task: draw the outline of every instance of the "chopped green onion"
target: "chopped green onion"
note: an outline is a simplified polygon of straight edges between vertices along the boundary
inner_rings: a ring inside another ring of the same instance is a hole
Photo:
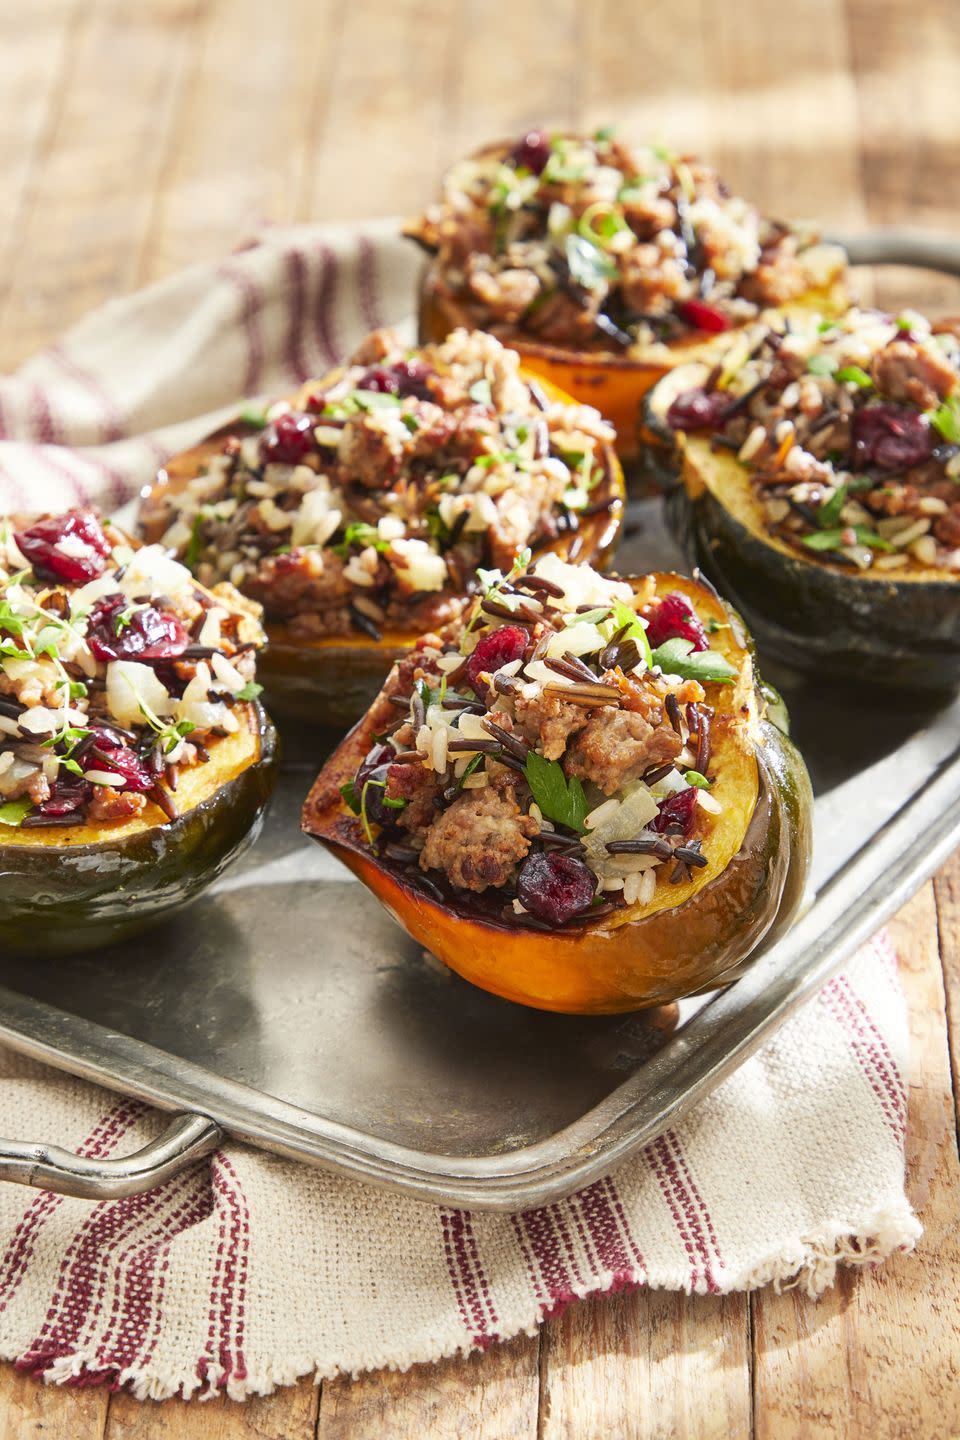
[[[834,378],[839,382],[851,382],[860,388],[870,388],[873,384],[871,377],[858,365],[849,365],[836,370]]]
[[[0,806],[0,824],[18,828],[22,823],[27,814],[33,809],[33,803],[27,796],[8,802]]]
[[[895,547],[869,528],[860,526],[825,529],[802,537],[803,544],[812,550],[819,551],[838,550],[851,543],[844,537],[852,530],[855,537],[854,543],[878,550],[893,551]]]
[[[945,440],[952,444],[960,444],[960,395],[951,395],[935,410],[926,412],[931,424]]]
[[[712,782],[700,772],[694,769],[686,770],[684,777],[688,785],[701,789],[710,789]]]
[[[824,376],[832,375],[837,369],[838,362],[835,357],[821,353],[817,353],[810,356],[807,363],[808,373]]]

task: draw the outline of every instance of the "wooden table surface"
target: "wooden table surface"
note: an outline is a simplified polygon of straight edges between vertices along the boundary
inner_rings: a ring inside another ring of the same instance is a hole
[[[430,197],[440,167],[467,147],[541,121],[589,128],[615,120],[626,135],[698,149],[769,211],[853,226],[885,220],[951,228],[960,210],[960,28],[953,0],[725,0],[458,0],[52,0],[0,2],[0,189],[0,365],[11,368],[91,307],[193,261],[222,254],[268,221],[340,219],[414,210]],[[960,1435],[960,1263],[955,1041],[960,1038],[960,859],[955,858],[897,919],[915,1044],[910,1089],[909,1194],[927,1229],[915,1253],[858,1275],[847,1272],[817,1304],[790,1293],[696,1297],[640,1292],[576,1306],[532,1337],[465,1360],[314,1386],[308,1382],[240,1407],[232,1402],[139,1404],[126,1395],[47,1388],[0,1366],[0,1438],[287,1440],[382,1437],[616,1440],[620,1437],[944,1437]],[[957,305],[957,289],[935,277],[895,275],[896,294],[941,307]]]

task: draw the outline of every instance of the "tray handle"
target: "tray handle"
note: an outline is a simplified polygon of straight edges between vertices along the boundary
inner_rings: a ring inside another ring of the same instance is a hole
[[[223,1140],[223,1132],[215,1121],[202,1114],[175,1114],[162,1135],[130,1155],[108,1159],[97,1159],[78,1155],[55,1145],[0,1139],[0,1179],[73,1197],[96,1200],[116,1199],[141,1193],[157,1186],[195,1160],[212,1152]]]
[[[960,277],[960,243],[954,235],[904,228],[882,226],[858,233],[835,231],[824,237],[843,245],[846,249],[853,265],[877,265],[890,264],[938,271]]]

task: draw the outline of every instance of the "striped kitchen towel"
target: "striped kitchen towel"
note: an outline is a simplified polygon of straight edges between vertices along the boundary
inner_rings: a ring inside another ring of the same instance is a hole
[[[0,1356],[55,1382],[127,1384],[141,1397],[227,1393],[239,1400],[299,1377],[411,1364],[491,1344],[527,1330],[577,1298],[634,1284],[718,1293],[766,1284],[797,1284],[813,1295],[831,1283],[838,1263],[862,1264],[912,1246],[920,1230],[904,1195],[907,1025],[895,958],[881,936],[688,1117],[617,1171],[564,1202],[513,1216],[487,1215],[422,1204],[231,1143],[147,1195],[95,1205],[0,1184]],[[132,496],[163,459],[230,416],[240,395],[281,394],[338,359],[365,330],[409,313],[418,263],[386,223],[357,233],[329,227],[276,230],[219,266],[200,266],[95,313],[52,348],[0,382],[0,511],[54,508],[93,499],[114,507]],[[158,1134],[165,1121],[153,1111],[13,1054],[0,1052],[0,1135],[57,1142],[92,1157],[130,1152]]]

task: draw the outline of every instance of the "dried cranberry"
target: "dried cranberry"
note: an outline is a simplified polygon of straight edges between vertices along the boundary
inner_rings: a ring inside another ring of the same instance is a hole
[[[151,661],[172,659],[180,656],[190,643],[190,636],[177,618],[149,606],[128,611],[126,598],[119,593],[100,600],[91,613],[88,626],[87,639],[95,658],[105,662],[119,660]]]
[[[314,449],[313,431],[316,422],[312,415],[300,412],[285,412],[264,429],[260,437],[259,447],[261,460],[265,464],[273,463],[297,465]]]
[[[650,823],[649,828],[659,833],[677,833],[687,836],[691,833],[697,805],[698,790],[693,785],[677,792],[660,802],[658,815]]]
[[[467,661],[467,677],[471,686],[477,694],[481,694],[482,688],[479,678],[482,671],[492,673],[504,665],[523,656],[529,638],[526,632],[518,627],[505,625],[488,634],[481,639]]]
[[[535,129],[526,133],[512,148],[510,156],[516,168],[524,168],[536,175],[542,174],[550,157],[551,149],[549,136],[542,130]]]
[[[679,394],[669,407],[666,416],[667,424],[674,430],[691,431],[720,428],[729,402],[729,397],[721,391],[708,392],[698,387]]]
[[[61,816],[73,813],[85,807],[92,795],[92,787],[89,782],[79,777],[68,774],[58,776],[52,787],[50,797],[38,807],[40,814],[48,816]]]
[[[112,548],[93,510],[72,510],[60,515],[44,518],[28,529],[15,535],[16,543],[39,579],[65,581],[72,584],[82,585],[102,575]]]
[[[518,897],[526,909],[536,917],[558,927],[588,909],[592,902],[596,889],[596,877],[582,860],[553,852],[534,852],[523,862],[518,874]]]
[[[690,641],[695,651],[705,651],[709,649],[709,642],[703,625],[693,610],[688,599],[681,592],[671,592],[662,598],[658,606],[650,613],[647,635],[651,648],[655,649],[670,639],[678,638]]]
[[[691,299],[679,305],[678,310],[681,317],[691,327],[710,333],[721,333],[731,328],[731,321],[723,312],[701,300]]]
[[[98,751],[105,752],[109,755],[109,761],[88,755],[85,761],[86,768],[100,770],[107,774],[116,774],[123,781],[115,788],[138,792],[146,792],[152,789],[155,783],[155,777],[145,766],[139,756],[111,731],[98,727],[93,727],[93,744]]]
[[[936,437],[926,417],[917,410],[891,404],[868,405],[855,413],[852,424],[851,466],[855,469],[875,468],[890,473],[906,470],[926,462],[934,449]]]
[[[400,398],[411,397],[426,400],[431,399],[431,392],[426,382],[433,372],[426,362],[416,359],[409,359],[387,366],[375,366],[368,369],[356,384],[356,389],[391,394]]]

